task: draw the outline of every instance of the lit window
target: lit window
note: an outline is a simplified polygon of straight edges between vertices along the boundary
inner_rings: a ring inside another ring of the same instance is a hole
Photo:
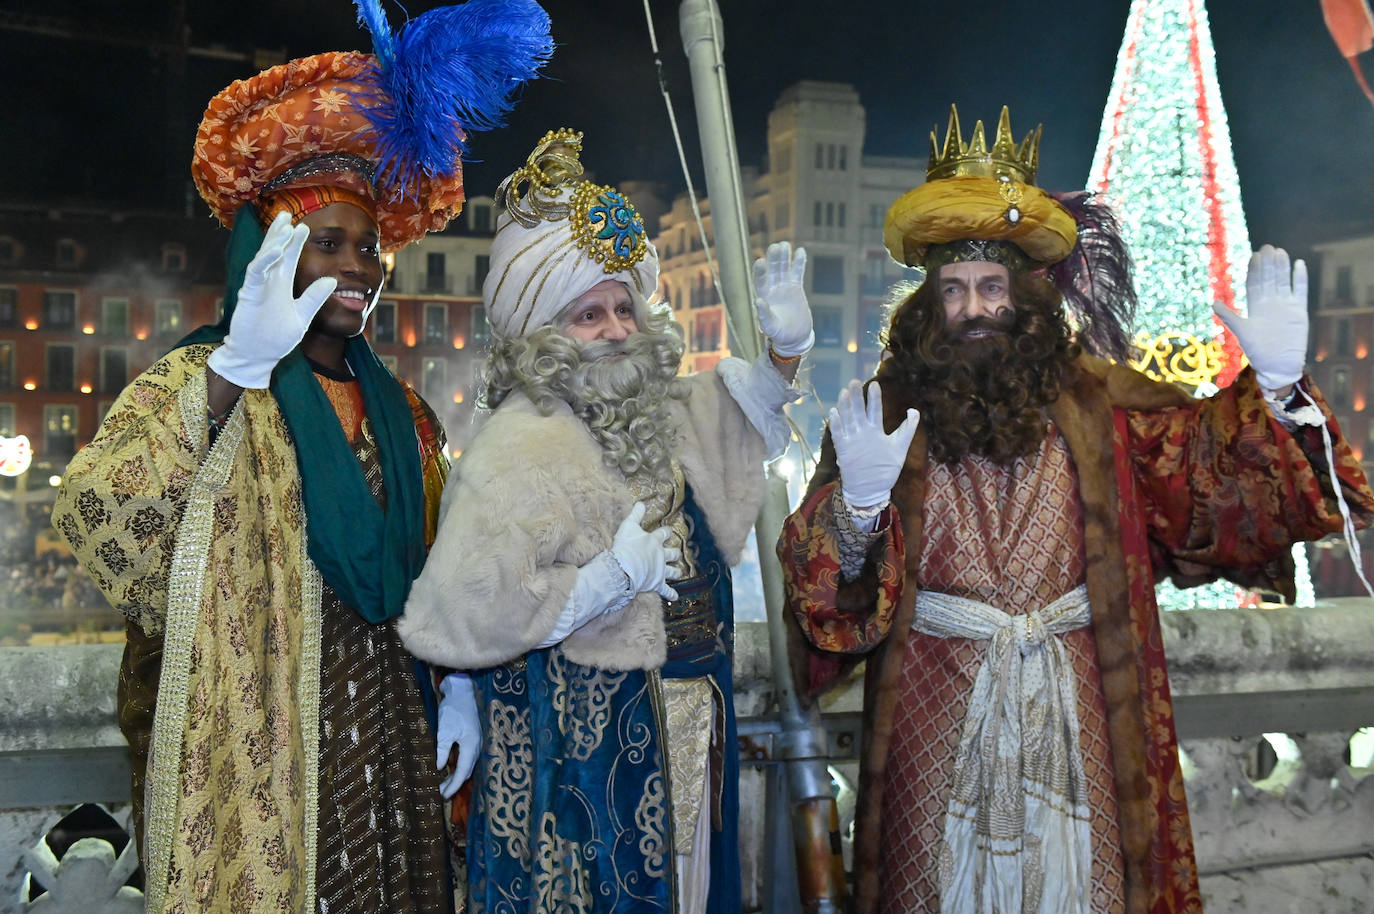
[[[182,304],[180,300],[172,299],[162,299],[155,302],[155,312],[156,332],[158,336],[173,336],[182,333]]]
[[[476,306],[472,308],[469,339],[474,347],[483,348],[489,346],[491,338],[491,331],[484,306]]]
[[[447,394],[446,370],[447,366],[446,360],[441,358],[426,358],[422,360],[421,379],[421,396],[430,403],[439,403]]]
[[[372,336],[374,341],[378,343],[394,343],[396,339],[396,303],[391,301],[383,301],[378,304],[373,317]]]
[[[44,450],[42,456],[54,459],[70,458],[76,451],[77,419],[77,410],[75,406],[49,404],[44,406]]]
[[[169,243],[162,246],[162,269],[167,272],[183,272],[186,267],[186,251],[184,245],[177,243]]]
[[[104,300],[102,304],[102,330],[105,335],[121,337],[128,337],[128,326],[129,304],[127,299],[119,298],[110,298]]]
[[[72,291],[48,290],[44,294],[42,327],[46,330],[74,330],[76,321],[76,293]]]
[[[1332,372],[1332,388],[1329,399],[1330,405],[1334,408],[1344,408],[1349,406],[1350,400],[1350,373],[1348,368],[1338,368]]]
[[[447,343],[447,305],[438,303],[427,303],[424,310],[424,342],[428,344]]]
[[[46,366],[47,370],[46,389],[50,391],[75,391],[74,363],[75,350],[72,344],[48,344],[46,351]]]

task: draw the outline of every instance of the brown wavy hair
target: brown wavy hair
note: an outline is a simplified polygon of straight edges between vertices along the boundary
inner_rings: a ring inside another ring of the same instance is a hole
[[[1064,316],[1062,295],[1050,281],[1033,273],[1013,273],[1010,286],[1016,312],[1009,322],[983,324],[1008,331],[1002,335],[966,341],[948,327],[935,273],[898,304],[882,341],[890,354],[878,370],[886,388],[904,390],[907,401],[919,409],[933,459],[951,464],[970,454],[984,456],[1004,466],[1033,452],[1044,439],[1047,421],[1044,408],[1059,396],[1065,368],[1081,351]]]

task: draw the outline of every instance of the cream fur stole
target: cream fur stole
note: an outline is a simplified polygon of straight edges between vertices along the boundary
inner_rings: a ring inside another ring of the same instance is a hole
[[[563,610],[579,567],[610,546],[614,533],[635,502],[622,474],[604,465],[600,448],[566,404],[544,417],[525,396],[514,394],[491,415],[451,471],[441,504],[438,534],[423,572],[414,584],[398,629],[408,649],[424,660],[461,669],[480,669],[514,660],[545,640]],[[675,456],[717,542],[730,565],[737,562],[762,501],[764,443],[714,373],[689,376],[690,397],[670,404],[677,437]],[[564,640],[562,649],[573,662],[608,670],[653,669],[667,658],[660,597],[641,593],[620,611],[594,619]]]

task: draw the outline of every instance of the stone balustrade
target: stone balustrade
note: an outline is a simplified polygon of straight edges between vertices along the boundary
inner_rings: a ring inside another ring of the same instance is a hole
[[[1374,600],[1326,601],[1314,608],[1166,613],[1164,628],[1205,907],[1208,913],[1369,912],[1374,894],[1374,782],[1365,756],[1350,767],[1351,736],[1374,723]],[[128,815],[128,762],[114,722],[114,700],[120,645],[0,648],[0,910],[26,910],[20,899],[30,869],[64,887],[31,911],[96,913],[138,909],[122,880],[130,860],[98,840],[74,843],[58,860],[42,843],[49,830],[77,803],[100,803],[123,825]],[[742,862],[747,906],[788,910],[786,881],[775,878],[790,864],[788,841],[768,827],[770,798],[777,804],[784,793],[773,749],[767,636],[762,624],[743,624],[737,636],[737,707],[742,720]],[[842,829],[852,816],[853,761],[857,732],[858,685],[856,681],[824,703],[835,770],[841,790]],[[1276,754],[1262,734],[1289,735]]]

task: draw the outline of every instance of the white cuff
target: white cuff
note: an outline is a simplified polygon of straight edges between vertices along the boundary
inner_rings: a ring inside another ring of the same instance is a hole
[[[890,502],[890,499],[885,499],[877,505],[867,508],[859,508],[852,505],[840,492],[840,500],[843,504],[844,512],[853,528],[858,532],[871,533],[877,529],[879,517]]]
[[[259,356],[244,357],[236,351],[239,347],[230,344],[227,336],[223,344],[216,348],[208,357],[207,364],[218,375],[233,384],[245,389],[267,389],[270,385],[271,377],[277,361],[264,359]]]
[[[772,460],[785,451],[792,434],[782,407],[802,397],[800,388],[788,382],[777,369],[765,349],[751,364],[736,358],[723,359],[716,367],[716,372],[735,401],[753,426],[764,437],[767,453],[765,459]]]
[[[1287,399],[1280,399],[1267,389],[1261,387],[1261,392],[1265,402],[1277,420],[1288,430],[1301,426],[1324,426],[1326,420],[1320,409],[1310,400],[1305,389],[1298,382],[1294,382],[1292,392]]]
[[[859,511],[851,507],[837,487],[832,498],[832,509],[834,513],[836,543],[840,560],[842,579],[847,582],[857,578],[864,566],[869,549],[878,536],[877,527],[883,510],[889,503],[885,500],[879,508]]]
[[[543,642],[537,645],[536,649],[546,648],[562,642],[573,632],[597,616],[620,609],[634,596],[629,578],[611,551],[605,550],[578,569],[577,580],[553,629]]]

